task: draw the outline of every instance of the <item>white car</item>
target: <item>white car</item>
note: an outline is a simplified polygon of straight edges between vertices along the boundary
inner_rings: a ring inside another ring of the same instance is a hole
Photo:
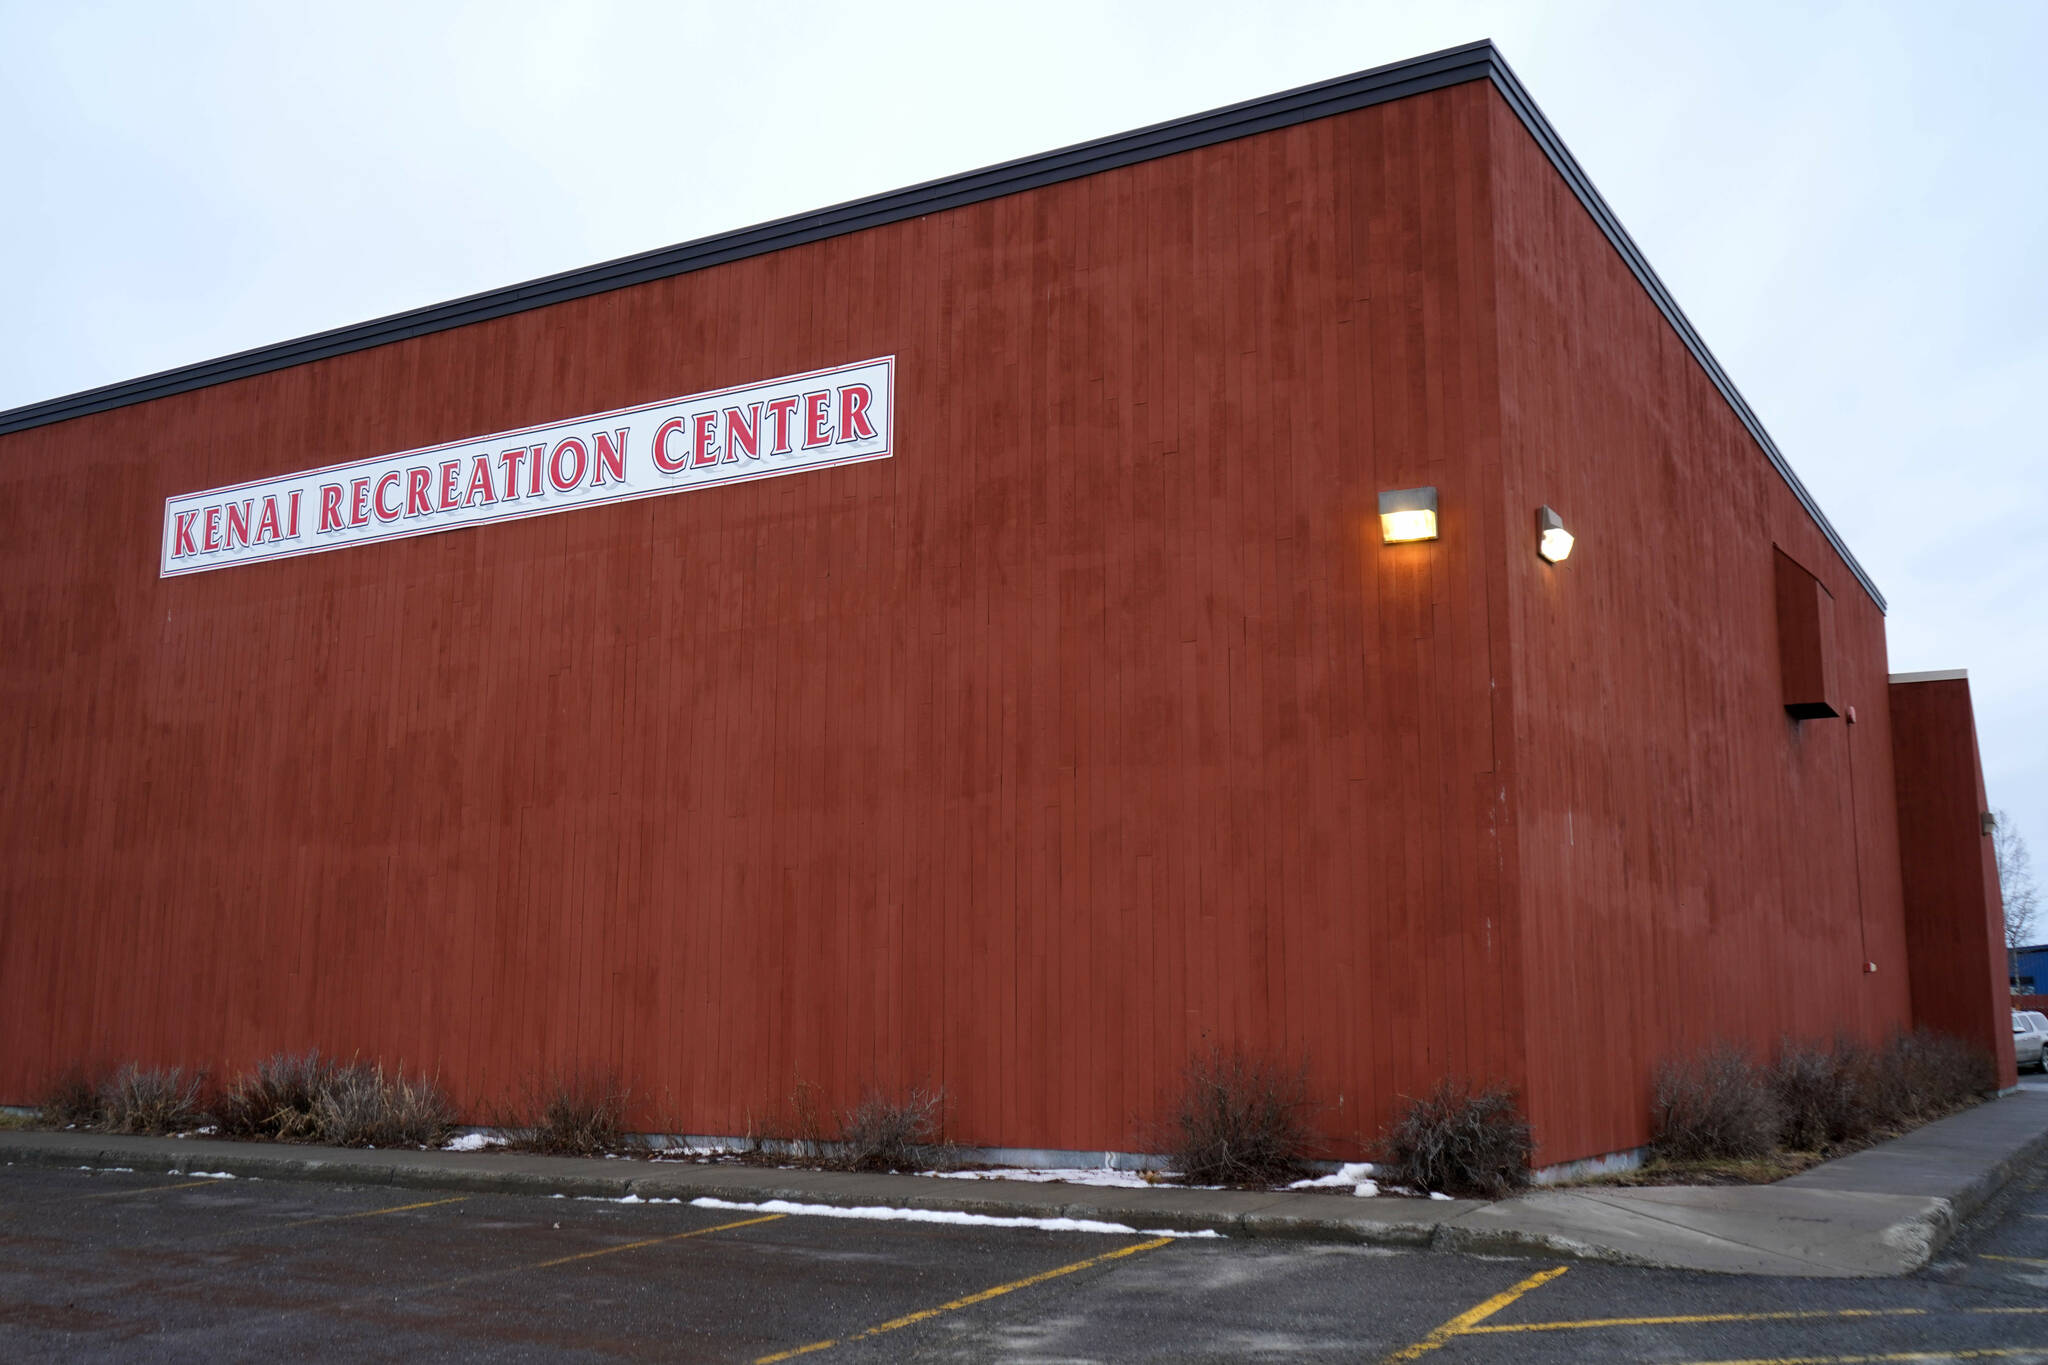
[[[2011,1011],[2016,1066],[2023,1069],[2030,1066],[2048,1070],[2048,1057],[2044,1057],[2044,1046],[2048,1046],[2048,1018],[2037,1012]]]

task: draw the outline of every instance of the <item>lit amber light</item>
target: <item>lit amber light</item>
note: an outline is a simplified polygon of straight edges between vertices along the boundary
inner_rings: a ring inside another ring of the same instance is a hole
[[[1379,496],[1379,511],[1384,542],[1389,544],[1433,540],[1438,538],[1437,492],[1433,486],[1382,492]]]
[[[1381,517],[1384,542],[1389,543],[1430,540],[1437,539],[1437,520],[1435,511],[1420,509],[1383,513]]]

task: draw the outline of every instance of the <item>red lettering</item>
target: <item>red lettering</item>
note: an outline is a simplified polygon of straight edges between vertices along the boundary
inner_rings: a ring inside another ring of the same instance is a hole
[[[456,482],[461,467],[459,460],[444,462],[439,466],[439,498],[438,505],[441,510],[451,510],[457,507]]]
[[[361,526],[369,523],[370,480],[366,477],[352,480],[350,484],[351,498],[351,507],[348,523],[352,526]]]
[[[267,540],[273,541],[281,539],[280,516],[276,496],[267,494],[263,500],[261,512],[255,535],[255,543],[261,545]]]
[[[714,410],[695,414],[692,420],[693,432],[693,467],[702,467],[717,464],[719,454],[715,438],[717,414]]]
[[[833,438],[830,428],[830,391],[807,393],[803,400],[807,417],[804,449],[811,449],[830,444]]]
[[[629,428],[620,428],[613,434],[600,431],[594,434],[594,466],[591,486],[604,486],[607,474],[615,481],[624,482],[624,464]]]
[[[202,548],[208,552],[221,548],[219,535],[220,507],[208,507],[204,512]]]
[[[866,414],[873,396],[870,386],[852,383],[841,390],[839,440],[872,439],[878,434]]]
[[[342,487],[337,484],[326,484],[321,486],[321,505],[318,529],[320,533],[341,529],[345,524],[341,509]]]
[[[651,458],[658,471],[665,474],[677,474],[686,467],[686,459],[681,457],[671,460],[667,452],[667,442],[670,437],[682,431],[686,423],[680,418],[671,418],[659,427],[653,439]]]
[[[249,542],[253,503],[246,500],[239,504],[229,504],[226,509],[226,525],[224,537],[224,548],[234,548],[238,545],[247,546]]]
[[[529,466],[530,479],[528,491],[534,496],[540,496],[542,492],[543,456],[546,448],[544,444],[537,444],[529,449],[529,457],[531,462]]]
[[[472,461],[471,471],[461,505],[466,508],[480,496],[487,505],[497,500],[492,481],[489,460],[486,455],[476,455]]]
[[[528,453],[523,447],[503,451],[497,459],[504,476],[504,497],[508,500],[517,500],[520,496],[518,482],[520,469]]]
[[[744,413],[738,408],[726,408],[724,414],[727,435],[725,457],[725,462],[737,462],[742,452],[750,459],[758,459],[758,440],[761,410],[761,404],[755,403],[748,406]]]
[[[395,499],[403,483],[403,476],[398,470],[388,471],[377,480],[374,498],[374,509],[377,519],[385,522],[394,521],[402,515],[403,507]],[[391,490],[394,497],[392,505],[387,509],[385,499],[387,488]]]
[[[198,515],[196,511],[176,513],[173,558],[198,552],[193,536],[194,525]]]
[[[428,515],[433,511],[432,492],[433,471],[429,468],[418,467],[407,469],[407,516]]]
[[[558,492],[571,492],[583,478],[588,462],[588,454],[584,443],[576,438],[565,438],[556,445],[548,463],[549,480]],[[573,468],[566,478],[563,473],[563,462],[565,453],[573,453],[574,463]]]
[[[299,490],[294,490],[290,493],[288,508],[288,524],[287,535],[292,538],[296,538],[299,533],[299,511],[301,494]]]
[[[775,430],[775,441],[770,454],[785,454],[791,452],[790,430],[791,426],[790,419],[801,400],[791,397],[772,400],[765,405],[774,422]]]

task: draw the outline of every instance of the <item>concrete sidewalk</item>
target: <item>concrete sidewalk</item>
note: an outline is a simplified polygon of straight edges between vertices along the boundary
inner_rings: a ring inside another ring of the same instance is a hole
[[[1453,1251],[1572,1257],[1615,1263],[1736,1273],[1853,1277],[1905,1274],[1927,1263],[1961,1224],[2048,1148],[2048,1094],[2021,1092],[1932,1124],[1901,1138],[1769,1186],[1618,1188],[1597,1186],[1539,1191],[1498,1203],[1358,1197],[1318,1192],[1203,1191],[1169,1186],[1130,1189],[995,1180],[964,1182],[909,1176],[607,1159],[552,1158],[504,1153],[345,1149],[78,1133],[0,1132],[0,1161],[21,1165],[109,1167],[514,1193],[793,1202],[1099,1220],[1148,1229],[1211,1230],[1234,1237],[1314,1239]]]

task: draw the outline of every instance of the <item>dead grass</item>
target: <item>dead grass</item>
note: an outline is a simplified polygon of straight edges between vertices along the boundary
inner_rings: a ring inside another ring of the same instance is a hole
[[[222,1099],[218,1118],[222,1136],[310,1142],[320,1140],[319,1098],[334,1084],[341,1065],[312,1050],[301,1054],[277,1053],[236,1079]]]
[[[401,1067],[387,1074],[383,1068],[359,1063],[335,1069],[315,1098],[313,1117],[318,1142],[351,1147],[437,1147],[445,1142],[455,1123],[454,1107],[436,1083],[424,1076],[408,1076]]]
[[[147,1068],[132,1063],[124,1065],[98,1089],[98,1126],[109,1133],[161,1135],[187,1131],[204,1125],[207,1117],[200,1102],[205,1086],[205,1073],[188,1074],[181,1068]]]
[[[1634,1170],[1607,1173],[1558,1183],[1554,1188],[1572,1188],[1588,1186],[1631,1187],[1682,1185],[1722,1186],[1768,1184],[1805,1171],[1829,1159],[1826,1154],[1816,1151],[1775,1151],[1760,1156],[1738,1159],[1675,1161],[1653,1158]]]
[[[892,1095],[870,1086],[858,1104],[840,1114],[837,1163],[851,1170],[870,1172],[923,1171],[944,1163],[944,1122],[946,1102],[943,1089],[912,1088]]]
[[[528,1084],[517,1111],[496,1126],[513,1131],[510,1147],[550,1155],[599,1156],[615,1152],[627,1145],[623,1124],[628,1092],[608,1069],[557,1074]]]
[[[456,1111],[433,1079],[358,1061],[340,1063],[314,1050],[299,1054],[276,1054],[236,1079],[218,1105],[218,1123],[222,1136],[360,1147],[439,1146],[453,1129]]]
[[[54,1080],[45,1091],[38,1105],[37,1122],[44,1126],[57,1128],[97,1126],[100,1120],[100,1078],[82,1068],[73,1067]]]

